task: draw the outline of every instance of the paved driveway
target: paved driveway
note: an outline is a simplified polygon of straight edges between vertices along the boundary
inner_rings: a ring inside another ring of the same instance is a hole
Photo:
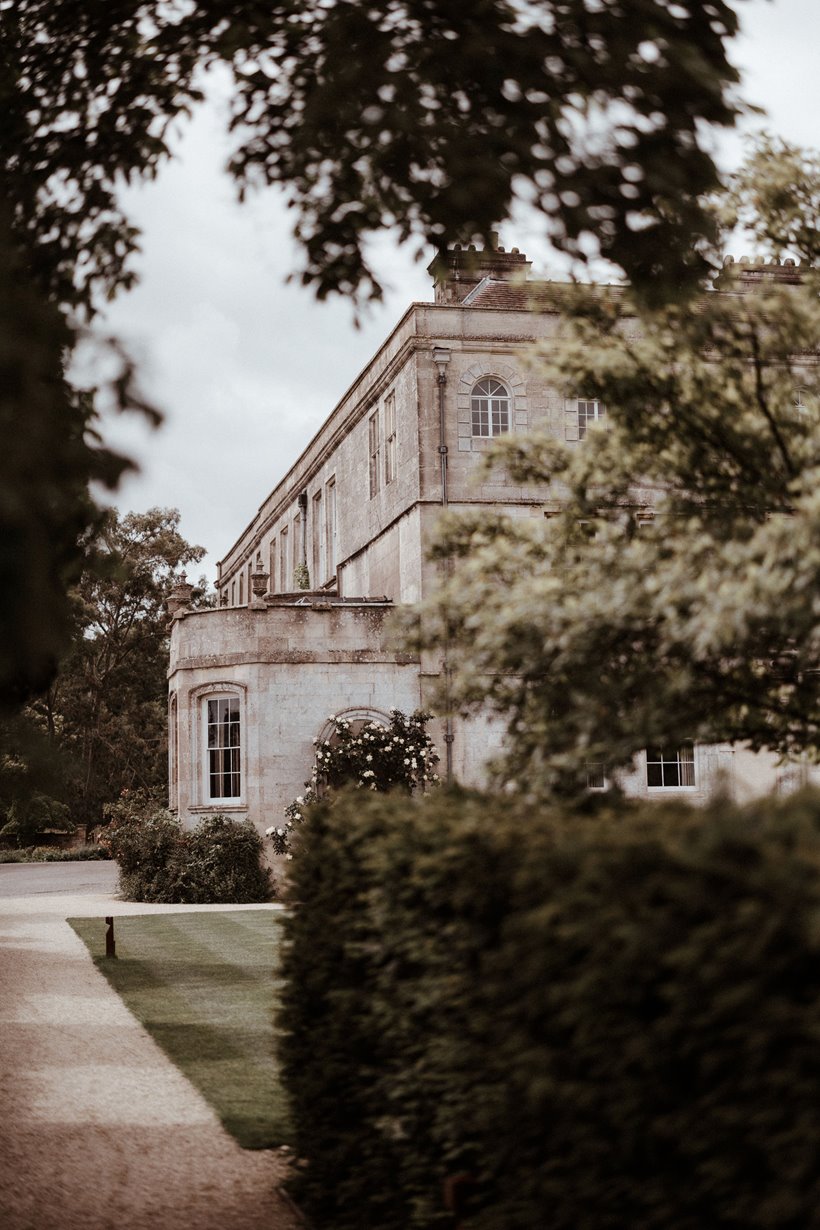
[[[24,864],[0,864],[0,901],[6,898],[31,898],[47,894],[95,896],[112,896],[116,890],[118,874],[116,863],[109,861],[77,861],[79,862]],[[88,911],[80,910],[81,914]]]
[[[298,1221],[278,1190],[284,1164],[276,1152],[249,1152],[237,1147],[198,1093],[170,1063],[98,972],[65,918],[103,915],[229,907],[142,906],[117,901],[112,894],[117,872],[112,864],[0,865],[0,1227],[11,1230],[295,1230]]]

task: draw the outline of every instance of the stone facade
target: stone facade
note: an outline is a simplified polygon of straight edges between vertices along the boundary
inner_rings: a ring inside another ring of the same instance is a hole
[[[481,252],[457,247],[431,265],[436,302],[412,305],[217,567],[218,610],[191,612],[184,587],[170,605],[173,620],[170,674],[170,804],[189,825],[204,811],[246,815],[261,829],[277,822],[310,773],[313,747],[331,713],[378,716],[432,706],[443,663],[427,654],[421,661],[398,651],[389,633],[391,604],[416,602],[429,593],[439,574],[424,552],[441,509],[463,510],[479,505],[519,516],[542,518],[554,505],[554,492],[518,486],[480,469],[481,456],[492,443],[492,428],[475,430],[473,394],[482,381],[502,390],[504,431],[547,430],[559,438],[578,441],[578,402],[549,387],[526,355],[534,343],[559,345],[560,316],[538,304],[538,284],[523,285],[530,262],[497,246]],[[439,723],[433,731],[445,771],[466,784],[480,783],[487,760],[502,746],[502,725],[493,719]],[[693,797],[705,798],[718,780],[739,796],[771,787],[779,773],[773,762],[728,747],[695,749]],[[624,782],[631,793],[651,793],[644,763]]]

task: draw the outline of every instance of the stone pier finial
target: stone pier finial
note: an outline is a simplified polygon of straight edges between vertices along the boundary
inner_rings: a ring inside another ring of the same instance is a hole
[[[266,606],[263,600],[268,589],[269,573],[263,570],[260,565],[256,570],[250,574],[251,593],[250,606],[257,609],[262,609]]]
[[[172,620],[181,617],[183,613],[189,609],[194,587],[187,581],[186,574],[182,573],[180,578],[169,592],[166,604],[169,616]]]

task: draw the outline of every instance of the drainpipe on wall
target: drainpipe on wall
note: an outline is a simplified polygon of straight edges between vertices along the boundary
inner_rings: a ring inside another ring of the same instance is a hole
[[[447,380],[447,366],[450,361],[450,350],[443,347],[433,347],[433,360],[437,368],[438,405],[439,411],[439,439],[438,450],[440,461],[441,491],[441,505],[444,510],[448,505],[448,450],[446,442],[445,396]],[[444,678],[444,695],[446,715],[444,740],[445,744],[445,779],[448,786],[453,782],[453,762],[452,747],[454,739],[453,724],[450,714],[451,676],[449,661],[449,633],[445,630],[444,649],[442,666]],[[446,575],[450,573],[450,563],[449,558],[444,564]]]

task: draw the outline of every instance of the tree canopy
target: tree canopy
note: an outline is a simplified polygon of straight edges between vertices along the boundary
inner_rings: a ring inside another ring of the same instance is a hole
[[[56,300],[92,309],[95,294],[129,284],[136,235],[116,202],[119,179],[153,173],[168,151],[169,128],[200,98],[201,70],[220,62],[233,73],[231,170],[242,185],[281,183],[288,192],[306,259],[302,277],[319,293],[381,293],[366,251],[367,238],[386,225],[440,246],[460,235],[485,234],[508,216],[515,200],[534,202],[554,243],[580,256],[591,240],[641,288],[678,285],[702,269],[698,246],[713,230],[699,197],[718,183],[703,126],[731,124],[738,113],[726,43],[738,29],[735,8],[724,0],[613,0],[601,5],[584,0],[340,0],[243,6],[212,0],[190,4],[151,0],[8,1],[0,5],[0,98],[5,118],[0,143],[5,188],[17,232],[26,242],[33,274]]]
[[[632,295],[617,290],[557,288],[554,306],[563,319],[559,338],[541,358],[548,380],[565,395],[596,397],[606,404],[605,427],[594,428],[575,446],[544,435],[507,437],[488,462],[505,466],[513,481],[531,482],[552,498],[548,519],[514,520],[492,515],[451,519],[438,545],[439,555],[456,558],[449,581],[423,617],[422,640],[449,647],[452,694],[463,706],[491,702],[509,718],[509,752],[503,772],[513,780],[561,791],[583,788],[589,763],[623,768],[645,746],[731,740],[789,755],[820,749],[820,446],[817,353],[820,319],[815,273],[803,266],[801,284],[790,284],[799,267],[768,268],[769,277],[750,291],[730,264],[714,290],[702,295],[695,310],[676,304],[640,314]],[[813,257],[820,192],[818,160],[808,157],[793,176],[798,152],[768,141],[751,158],[724,201],[728,216],[753,207],[755,234],[800,259]]]
[[[191,545],[180,535],[178,510],[154,508],[143,514],[106,512],[94,549],[95,556],[70,594],[73,611],[72,644],[49,688],[27,708],[30,725],[42,732],[64,765],[61,794],[75,822],[90,826],[101,821],[103,804],[118,798],[123,790],[150,789],[164,785],[167,771],[166,740],[168,619],[164,602],[183,569],[202,558],[203,548]]]
[[[12,240],[0,206],[0,431],[4,443],[0,457],[0,713],[48,685],[70,633],[71,617],[68,588],[78,582],[100,513],[88,490],[91,482],[113,486],[127,463],[102,445],[96,435],[92,398],[73,389],[64,377],[64,361],[74,337],[64,318],[36,289]]]
[[[737,29],[735,10],[723,0],[619,0],[597,5],[584,0],[370,0],[234,5],[221,0],[61,0],[0,0],[0,287],[9,316],[29,320],[30,331],[12,328],[4,345],[12,378],[0,396],[2,422],[21,425],[19,448],[3,456],[4,593],[0,629],[16,665],[0,662],[0,701],[4,706],[43,683],[66,639],[64,588],[76,577],[99,510],[87,493],[95,478],[113,484],[126,463],[99,446],[93,399],[77,400],[59,375],[82,323],[106,297],[132,284],[138,237],[117,199],[121,182],[153,174],[169,152],[170,131],[202,97],[203,73],[218,63],[232,72],[233,173],[242,190],[259,183],[286,187],[305,256],[302,278],[322,297],[332,292],[378,297],[382,290],[367,253],[368,239],[386,225],[440,247],[459,234],[488,233],[521,198],[535,204],[554,243],[579,256],[595,245],[649,295],[694,280],[715,226],[700,197],[716,185],[717,172],[704,142],[704,126],[732,124],[737,111],[726,44]],[[52,504],[26,498],[42,438],[53,433]],[[145,409],[125,355],[107,389],[118,406]]]

